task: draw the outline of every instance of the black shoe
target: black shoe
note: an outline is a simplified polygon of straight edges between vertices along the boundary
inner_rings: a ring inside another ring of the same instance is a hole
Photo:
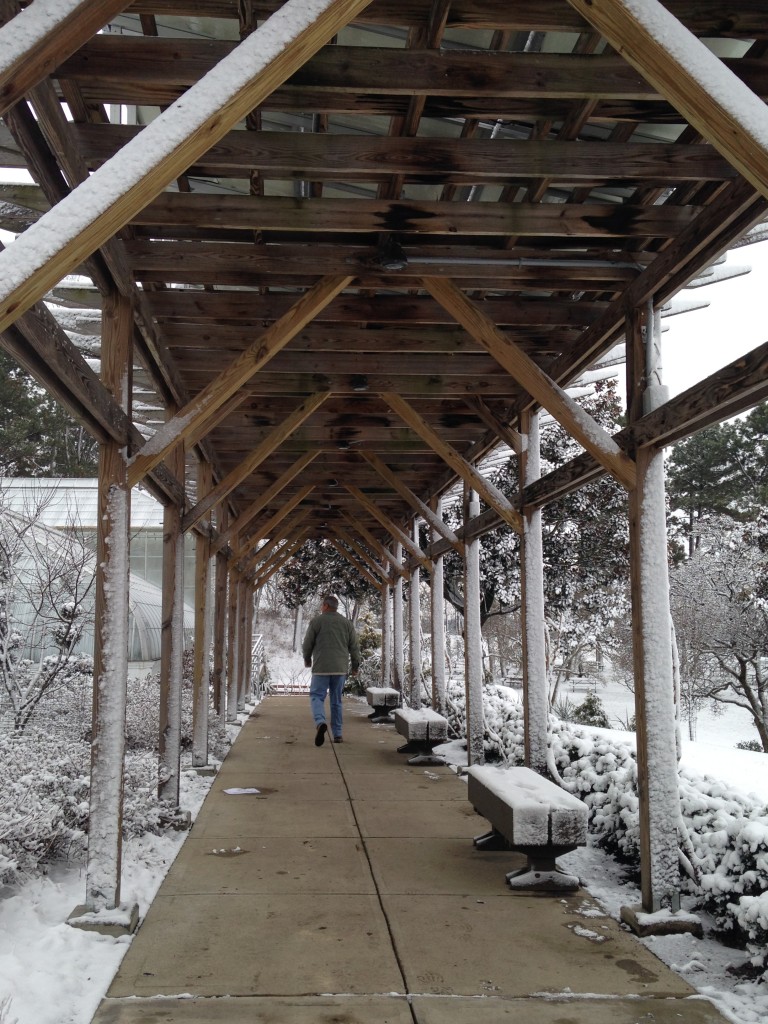
[[[316,732],[315,741],[314,739],[315,746],[319,747],[323,745],[325,740],[325,734],[327,730],[327,723],[321,722],[317,727]]]
[[[339,735],[334,737],[334,743],[342,743],[343,741],[343,737]]]

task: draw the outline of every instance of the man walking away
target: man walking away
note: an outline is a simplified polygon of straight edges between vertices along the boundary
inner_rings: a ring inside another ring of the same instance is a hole
[[[312,668],[310,703],[316,729],[314,742],[318,747],[323,745],[327,728],[324,705],[326,696],[330,691],[331,726],[334,742],[342,742],[342,691],[347,674],[356,675],[360,664],[360,649],[356,632],[351,622],[338,611],[338,599],[332,595],[322,597],[321,614],[311,620],[303,640],[302,650],[305,666]]]

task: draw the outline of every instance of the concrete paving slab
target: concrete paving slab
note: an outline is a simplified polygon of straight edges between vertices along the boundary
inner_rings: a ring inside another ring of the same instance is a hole
[[[228,836],[239,842],[255,837],[293,836],[306,838],[323,837],[349,838],[360,835],[349,801],[330,800],[319,802],[310,802],[300,799],[286,800],[245,796],[230,797],[226,804],[223,796],[216,800],[205,802],[194,825],[195,835],[203,837],[219,837]]]
[[[132,944],[108,993],[110,997],[170,995],[292,996],[341,993],[364,994],[404,992],[403,980],[394,955],[384,915],[377,898],[367,895],[267,895],[157,896]]]
[[[274,765],[270,771],[260,771],[249,768],[219,773],[213,783],[210,792],[212,803],[220,793],[224,800],[248,798],[263,801],[283,800],[292,802],[298,799],[310,801],[348,800],[349,796],[345,782],[337,768],[335,772],[319,774],[292,772],[275,772]],[[253,789],[259,789],[259,794],[226,794],[227,789]]]
[[[495,1024],[575,1024],[686,1024],[723,1024],[723,1019],[711,1004],[701,999],[629,999],[615,998],[598,1000],[582,999],[523,999],[414,997],[412,1004],[416,1024]]]
[[[523,896],[511,893],[504,896],[465,897],[453,896],[384,896],[382,900],[410,992],[415,994],[476,995],[484,992],[505,997],[567,992],[619,996],[636,994],[666,997],[693,995],[694,990],[607,915],[596,919],[584,914],[600,908],[582,892],[568,897]]]
[[[360,839],[292,838],[255,838],[234,843],[230,836],[203,838],[191,835],[186,841],[163,888],[163,895],[199,894],[338,893],[376,893],[368,860]]]
[[[413,1024],[413,1018],[404,996],[346,996],[330,996],[279,998],[261,997],[219,998],[201,999],[107,1000],[93,1019],[93,1024],[175,1024],[180,1021],[190,1024]]]
[[[400,801],[461,800],[467,802],[467,787],[449,769],[441,768],[435,771],[431,768],[402,767],[382,772],[376,772],[355,774],[351,772],[347,782],[349,793],[353,800],[361,800],[380,799],[384,797],[395,797]]]
[[[439,894],[504,895],[509,893],[505,878],[507,871],[526,866],[524,855],[509,852],[477,851],[469,838],[430,838],[428,842],[421,838],[406,839],[372,838],[365,841],[377,887],[382,894]]]
[[[275,737],[257,737],[251,738],[243,735],[230,751],[220,769],[220,774],[227,775],[231,772],[247,770],[262,771],[286,771],[290,773],[317,774],[338,774],[338,764],[329,747],[315,748],[312,737],[302,736],[290,739],[283,736]]]
[[[489,827],[484,818],[479,817],[468,802],[452,800],[444,801],[401,801],[391,800],[372,800],[355,804],[355,809],[361,834],[365,837],[453,837],[470,838],[487,831]]]

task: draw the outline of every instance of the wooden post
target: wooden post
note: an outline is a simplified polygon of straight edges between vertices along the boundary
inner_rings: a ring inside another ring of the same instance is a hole
[[[630,495],[630,536],[632,615],[639,802],[642,909],[649,914],[665,906],[677,911],[680,905],[677,825],[679,817],[679,802],[672,646],[672,628],[669,594],[663,451],[645,448],[637,453],[637,487]],[[661,387],[657,340],[653,336],[654,317],[649,309],[645,332],[641,331],[639,314],[628,317],[627,329],[628,396],[635,396],[629,407],[630,423],[659,405],[665,398]],[[645,382],[645,388],[637,387],[640,380]]]
[[[181,527],[182,510],[175,503],[164,506],[163,525],[163,570],[162,593],[159,770],[158,796],[175,812],[179,805],[183,647],[184,538]],[[177,445],[167,462],[177,479],[185,480],[184,445]]]
[[[208,764],[208,735],[210,696],[210,679],[209,675],[211,632],[210,597],[210,538],[198,533],[195,538],[195,623],[193,701],[193,736],[192,767],[202,767]],[[212,468],[209,463],[200,461],[198,465],[198,497],[205,495],[210,489],[212,481]]]
[[[445,662],[445,618],[443,556],[438,554],[433,560],[430,591],[432,684],[432,707],[440,714],[445,715],[447,708]],[[433,498],[432,509],[437,516],[442,517],[442,498]],[[439,536],[437,531],[432,529],[432,543],[438,542]]]
[[[227,667],[227,676],[226,722],[232,724],[237,723],[238,679],[238,650],[237,639],[239,582],[233,570],[229,574],[227,623],[228,631],[227,646],[228,650]]]
[[[480,541],[478,537],[465,540],[464,575],[464,633],[465,655],[466,723],[468,764],[484,764],[484,730],[482,669],[482,642],[480,616]],[[477,493],[465,486],[464,503],[464,520],[466,525],[481,512]]]
[[[247,630],[248,614],[247,605],[249,598],[249,587],[245,579],[241,579],[239,584],[238,605],[238,663],[237,686],[237,710],[242,713],[245,709],[246,695],[248,684],[248,677],[247,679],[249,638]]]
[[[130,489],[127,484],[126,449],[113,441],[100,444],[98,494],[93,711],[90,805],[85,907],[87,913],[119,906],[122,844],[122,811],[127,673]],[[102,381],[123,410],[130,415],[133,322],[130,301],[116,294],[105,297],[101,355]]]
[[[381,615],[382,631],[381,660],[381,687],[390,687],[392,674],[392,587],[384,581],[380,589],[382,606]]]
[[[255,609],[253,588],[248,584],[246,588],[245,653],[245,682],[246,700],[252,699],[254,695],[253,668],[253,630]]]
[[[393,607],[394,687],[403,693],[405,676],[404,661],[403,597],[403,577],[399,573],[394,588]],[[402,565],[403,551],[403,546],[399,542],[395,547],[395,552],[398,564]]]
[[[227,638],[227,605],[228,559],[225,551],[218,549],[215,560],[216,573],[215,578],[213,640],[213,676],[212,683],[216,713],[223,724],[226,716],[226,684]],[[225,502],[219,507],[218,520],[219,533],[227,528],[228,512]]]
[[[410,668],[408,704],[413,708],[418,710],[421,706],[421,649],[420,606],[420,574],[419,563],[415,561],[410,573],[409,586],[409,650]],[[414,543],[418,546],[419,536],[418,519],[414,519],[413,530]]]
[[[548,703],[545,626],[542,526],[541,511],[537,508],[520,508],[524,518],[524,527],[520,546],[521,570],[523,676],[526,765],[543,775],[547,775],[547,731]],[[524,412],[521,418],[520,429],[528,437],[519,457],[519,480],[521,493],[540,476],[539,412]]]

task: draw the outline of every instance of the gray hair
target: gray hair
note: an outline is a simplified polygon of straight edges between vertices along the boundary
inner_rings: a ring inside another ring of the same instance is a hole
[[[334,612],[338,610],[339,602],[337,597],[331,593],[327,595],[323,595],[322,600],[322,604],[328,607],[332,611]]]

